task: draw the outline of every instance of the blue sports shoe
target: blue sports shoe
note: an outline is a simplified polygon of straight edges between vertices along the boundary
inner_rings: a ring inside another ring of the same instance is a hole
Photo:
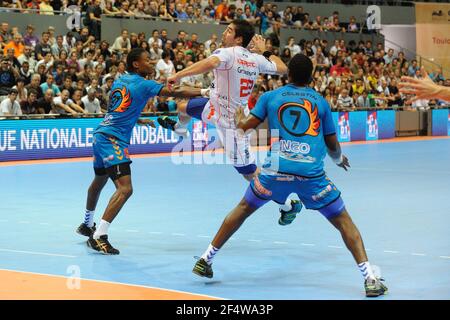
[[[280,209],[281,216],[280,217],[278,221],[279,225],[285,226],[291,224],[295,219],[297,214],[301,211],[303,207],[302,203],[298,200],[291,200],[292,209],[289,211],[284,211]]]

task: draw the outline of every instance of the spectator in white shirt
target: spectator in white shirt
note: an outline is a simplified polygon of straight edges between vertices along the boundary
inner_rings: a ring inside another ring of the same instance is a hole
[[[15,89],[11,89],[9,94],[7,98],[3,100],[0,104],[0,115],[5,116],[20,116],[22,115],[22,111],[19,103],[16,99],[18,95],[18,91]]]
[[[100,101],[96,98],[96,89],[92,88],[91,87],[88,91],[87,95],[81,98],[82,104],[83,102],[85,112],[90,113],[102,113],[100,105]]]
[[[166,79],[175,73],[174,63],[170,60],[170,54],[166,51],[165,50],[162,54],[162,58],[160,59],[156,65],[156,75],[155,79],[158,80],[163,75]]]
[[[290,37],[288,40],[288,43],[286,47],[284,48],[289,48],[291,52],[291,57],[292,57],[301,52],[301,49],[299,45],[295,44],[295,39],[294,37]]]
[[[54,108],[53,112],[59,114],[69,114],[86,113],[81,106],[79,106],[73,102],[74,101],[69,98],[69,91],[65,88],[61,93],[61,95],[53,99],[54,104]]]
[[[148,43],[151,47],[152,45],[152,44],[156,42],[157,43],[159,48],[162,48],[162,41],[159,37],[159,31],[155,29],[152,33],[152,37],[149,38]]]

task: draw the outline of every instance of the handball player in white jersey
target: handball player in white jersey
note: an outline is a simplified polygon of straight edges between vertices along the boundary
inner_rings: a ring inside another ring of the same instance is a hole
[[[254,34],[254,27],[244,20],[235,20],[227,27],[222,36],[222,44],[224,48],[217,49],[211,56],[204,60],[198,62],[168,78],[170,84],[178,83],[182,78],[214,71],[214,81],[210,89],[203,89],[202,94],[206,97],[209,93],[209,98],[196,98],[178,104],[178,123],[167,116],[157,119],[160,125],[175,132],[180,135],[187,136],[187,127],[192,117],[214,125],[217,130],[227,156],[232,162],[237,171],[250,181],[257,170],[254,156],[250,150],[250,135],[238,135],[234,120],[236,110],[243,107],[247,107],[248,100],[258,77],[260,73],[281,75],[287,73],[287,67],[280,58],[266,51],[265,41],[262,37]],[[250,44],[252,52],[246,49]]]

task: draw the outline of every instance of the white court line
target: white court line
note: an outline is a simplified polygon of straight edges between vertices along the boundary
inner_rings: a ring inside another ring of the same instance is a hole
[[[63,224],[60,226],[64,227],[68,227],[72,228],[74,226],[66,224]]]
[[[328,245],[329,249],[330,248],[342,249],[344,247],[340,246]]]
[[[439,258],[446,259],[450,259],[450,256],[439,256]]]
[[[42,222],[40,223],[38,224],[40,225],[50,225],[50,223]]]
[[[411,253],[411,255],[416,256],[426,256],[426,254],[422,253]]]
[[[382,252],[389,253],[394,253],[392,254],[396,253],[400,253],[398,251],[386,250],[385,250]]]
[[[57,254],[38,252],[28,251],[14,250],[8,249],[4,249],[0,248],[0,251],[4,252],[19,253],[37,255],[54,256],[59,257],[76,258],[76,256],[68,255]]]
[[[134,233],[138,233],[139,231],[140,230],[128,229],[124,231],[127,231],[125,232]]]
[[[369,248],[365,249],[367,251],[372,251],[372,249],[367,249]]]
[[[150,231],[150,232],[147,233],[151,234],[162,234],[162,232]]]
[[[305,243],[301,243],[302,246],[315,246],[315,244]]]
[[[2,219],[1,221],[0,219],[0,222],[8,222],[8,220],[6,220]]]
[[[276,241],[272,242],[275,244],[288,244],[288,242]]]
[[[197,237],[204,238],[211,238],[211,236],[205,235],[197,235]]]
[[[187,234],[179,233],[173,233],[170,235],[177,236],[184,236]]]
[[[262,242],[262,240],[252,239],[248,239],[249,242]]]

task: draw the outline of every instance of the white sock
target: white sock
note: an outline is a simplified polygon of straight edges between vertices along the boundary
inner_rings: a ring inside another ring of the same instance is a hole
[[[187,123],[181,123],[178,119],[178,121],[174,126],[175,130],[180,129],[187,129]]]
[[[210,244],[208,247],[208,248],[201,257],[202,258],[210,265],[212,264],[212,261],[215,255],[219,250]]]
[[[284,212],[288,212],[293,209],[292,208],[291,200],[289,198],[285,201],[287,202],[283,205],[280,205],[280,209],[284,211]]]
[[[99,226],[95,232],[93,236],[94,239],[98,239],[101,237],[99,236],[105,235],[108,233],[108,229],[110,225],[110,223],[102,219],[100,222]]]
[[[368,261],[358,264],[358,267],[362,274],[365,279],[371,278],[372,279],[376,279],[375,275],[369,262]]]
[[[89,227],[93,227],[94,223],[93,221],[95,212],[95,210],[91,211],[86,209],[85,211],[85,215],[84,224],[88,226]]]

